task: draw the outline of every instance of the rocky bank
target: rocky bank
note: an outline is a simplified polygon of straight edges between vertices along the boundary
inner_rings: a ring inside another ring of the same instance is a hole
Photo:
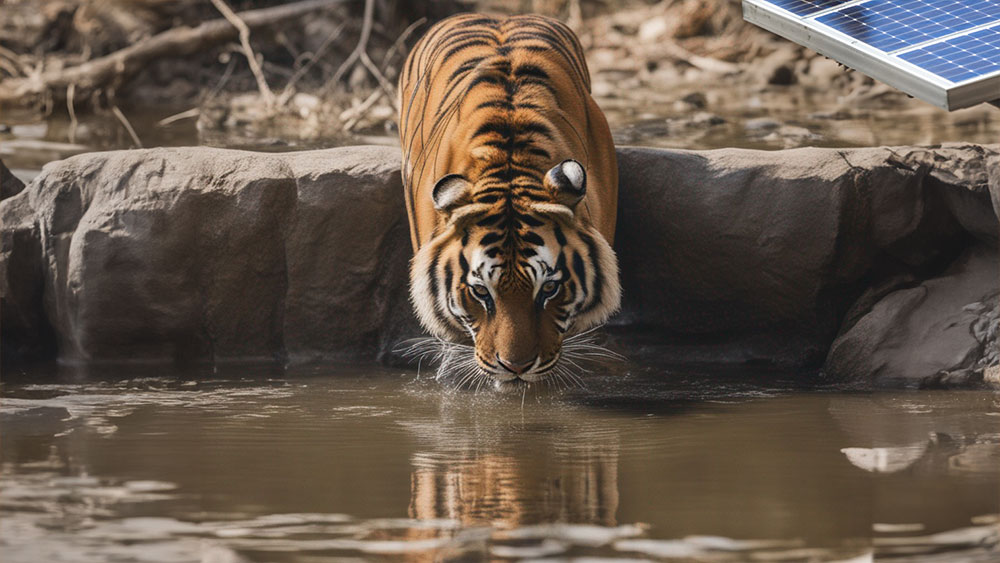
[[[999,278],[997,213],[1000,208],[1000,146],[948,145],[942,147],[689,151],[620,147],[621,198],[617,244],[624,287],[624,307],[608,329],[617,346],[639,358],[649,350],[677,362],[746,363],[795,368],[820,367],[825,378],[878,386],[970,385],[996,372]],[[57,357],[67,362],[276,360],[294,362],[370,359],[397,361],[392,349],[403,339],[421,334],[407,299],[407,260],[411,257],[396,149],[365,146],[293,153],[271,154],[199,147],[89,153],[49,164],[23,191],[2,169],[0,276],[3,358],[6,365]]]

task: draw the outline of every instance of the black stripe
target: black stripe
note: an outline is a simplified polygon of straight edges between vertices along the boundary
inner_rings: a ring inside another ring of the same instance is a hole
[[[465,87],[468,91],[481,84],[488,84],[502,86],[504,86],[508,83],[503,78],[489,74],[479,74]]]
[[[515,213],[515,220],[519,221],[525,224],[530,227],[538,227],[543,226],[544,222],[532,216],[527,214]]]
[[[586,278],[586,273],[584,263],[579,253],[573,250],[573,256],[572,261],[573,265],[573,269],[578,279],[579,284],[585,300],[588,294]]]
[[[490,232],[482,237],[480,240],[480,246],[488,246],[497,242],[501,240],[504,237],[500,234],[495,232]]]
[[[510,111],[514,111],[516,107],[512,102],[505,100],[494,100],[492,101],[483,102],[476,106],[475,110],[486,109],[486,108],[495,109],[501,109]]]
[[[527,152],[547,159],[551,158],[550,153],[546,150],[542,148],[538,147],[530,147]]]
[[[518,78],[531,77],[545,81],[549,80],[549,76],[547,72],[537,65],[523,64],[513,70],[513,75]]]
[[[470,39],[456,44],[445,53],[442,56],[443,60],[447,60],[456,54],[468,48],[479,46],[490,46],[495,43],[481,39]]]
[[[558,224],[553,224],[553,231],[558,244],[561,246],[566,246],[567,240],[561,228]]]
[[[485,57],[479,57],[470,59],[463,63],[451,74],[447,80],[449,84],[458,77],[473,70]]]
[[[537,234],[532,231],[527,231],[519,237],[525,242],[539,246],[544,245],[544,239]]]
[[[479,220],[476,224],[477,226],[484,227],[489,226],[503,219],[503,217],[500,213],[489,215]]]
[[[468,261],[464,258],[464,253],[459,252],[459,262],[462,273],[462,278],[463,282],[466,279],[469,272],[469,265]]]
[[[581,239],[587,245],[592,267],[594,271],[593,293],[592,298],[589,303],[580,313],[588,312],[597,306],[601,301],[603,282],[603,275],[600,269],[599,264],[596,242],[587,234],[580,232],[579,235]]]
[[[497,134],[507,138],[511,137],[514,134],[510,124],[506,122],[489,121],[484,123],[473,133],[472,137],[475,138],[484,135]]]

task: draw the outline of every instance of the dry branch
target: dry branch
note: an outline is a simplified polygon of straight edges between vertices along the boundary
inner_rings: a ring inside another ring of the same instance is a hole
[[[333,30],[311,56],[310,60],[297,69],[288,81],[278,98],[277,104],[283,107],[295,92],[295,85],[299,79],[303,76],[318,62],[325,51],[340,35],[343,30],[346,26],[346,23],[342,23]]]
[[[225,17],[204,22],[196,27],[181,27],[168,30],[113,53],[73,67],[44,72],[27,78],[9,78],[0,83],[0,104],[20,101],[28,97],[48,94],[55,90],[62,91],[74,83],[78,90],[93,90],[139,73],[151,61],[159,58],[180,57],[196,54],[213,45],[236,38],[239,32]],[[347,0],[304,0],[299,2],[263,9],[242,12],[238,15],[249,30],[299,16],[312,11],[341,3]]]
[[[143,148],[142,143],[132,125],[124,114],[116,105],[111,106],[111,111],[123,126],[137,148]]]
[[[250,43],[250,30],[247,25],[230,7],[224,0],[211,0],[217,9],[239,32],[239,37],[242,48],[258,86],[260,92],[268,109],[273,109],[275,102],[275,97],[267,83],[266,79]]]
[[[367,45],[373,25],[374,6],[375,0],[366,0],[365,3],[362,27],[358,43],[355,48],[326,84],[331,85],[338,83],[343,76],[354,67],[364,53],[366,54]]]

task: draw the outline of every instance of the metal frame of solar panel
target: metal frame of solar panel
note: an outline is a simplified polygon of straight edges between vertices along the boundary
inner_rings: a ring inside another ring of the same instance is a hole
[[[743,0],[744,19],[779,35],[808,47],[914,96],[946,109],[953,110],[983,102],[1000,103],[1000,0]]]

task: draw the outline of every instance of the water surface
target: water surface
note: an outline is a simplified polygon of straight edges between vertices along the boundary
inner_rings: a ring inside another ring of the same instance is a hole
[[[933,391],[860,394],[825,388],[800,389],[786,378],[765,373],[689,373],[646,368],[588,377],[586,390],[469,393],[452,391],[411,371],[342,366],[283,370],[227,368],[217,373],[194,370],[164,373],[147,367],[86,372],[64,368],[53,374],[5,374],[0,405],[0,550],[4,562],[69,561],[314,561],[325,558],[502,560],[579,557],[650,559],[825,561],[879,558],[933,560],[998,560],[1000,549],[1000,394],[984,391]]]

